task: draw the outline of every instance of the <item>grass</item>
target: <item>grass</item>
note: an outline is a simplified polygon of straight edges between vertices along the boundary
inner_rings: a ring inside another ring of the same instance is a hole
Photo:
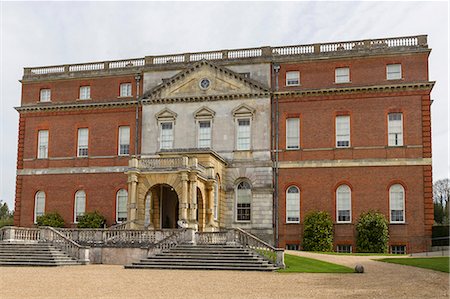
[[[398,256],[398,254],[382,253],[347,253],[329,252],[313,252],[316,253],[321,254],[336,255],[355,256]]]
[[[353,269],[343,266],[314,259],[303,257],[285,254],[285,261],[286,269],[279,269],[278,272],[285,273],[353,273],[354,271]]]
[[[423,268],[449,273],[449,257],[429,257],[427,258],[391,258],[379,259],[375,260],[385,262],[410,266],[418,267]]]

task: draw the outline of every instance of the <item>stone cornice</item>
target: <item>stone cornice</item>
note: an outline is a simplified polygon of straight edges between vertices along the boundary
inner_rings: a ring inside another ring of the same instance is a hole
[[[59,110],[57,111],[70,110],[82,110],[87,109],[110,108],[114,108],[130,106],[137,105],[135,100],[127,101],[122,101],[100,102],[94,102],[82,103],[78,102],[74,103],[75,102],[69,103],[40,103],[33,105],[29,105],[17,107],[14,108],[19,112],[27,112],[46,111]]]
[[[426,82],[416,82],[397,84],[379,85],[354,86],[335,88],[309,89],[273,92],[274,94],[283,97],[313,96],[320,95],[332,95],[337,93],[342,94],[356,93],[367,92],[398,92],[416,90],[430,90],[434,87],[435,81],[430,81]]]
[[[168,98],[161,98],[143,99],[141,104],[168,104],[172,103],[193,102],[218,101],[223,100],[231,100],[247,98],[259,98],[270,97],[271,92],[266,92],[264,93],[259,93],[237,94],[225,94],[221,95],[201,96],[178,97]]]

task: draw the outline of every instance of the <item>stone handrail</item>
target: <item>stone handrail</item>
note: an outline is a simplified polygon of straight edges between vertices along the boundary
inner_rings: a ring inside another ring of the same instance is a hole
[[[136,222],[134,221],[133,221],[127,220],[129,221],[125,221],[121,223],[118,223],[109,227],[109,229],[130,229],[131,224]]]
[[[139,160],[139,168],[156,169],[178,168],[183,168],[187,167],[187,161],[185,158],[181,157],[175,157],[173,158],[144,158]]]
[[[180,244],[189,243],[193,243],[194,239],[194,234],[195,234],[194,230],[190,229],[178,229],[174,231],[170,235],[155,244],[151,244],[148,248],[148,256],[151,256],[161,252],[161,251],[169,249],[175,247]]]
[[[238,243],[244,247],[249,249],[255,252],[263,258],[270,262],[278,267],[283,268],[285,267],[284,260],[284,249],[276,248],[265,242],[261,240],[255,236],[239,228],[235,228],[229,231],[229,235],[230,234],[228,238]]]
[[[269,61],[281,56],[304,55],[315,55],[337,53],[341,53],[347,51],[365,51],[401,48],[428,48],[426,35],[411,36],[377,39],[312,44],[274,47],[265,47],[241,49],[212,51],[180,54],[172,54],[157,56],[147,56],[143,58],[139,58],[111,61],[85,63],[77,64],[24,68],[24,77],[30,78],[43,75],[55,75],[82,72],[116,70],[125,70],[130,68],[134,70],[148,66],[157,65],[188,63],[198,61],[203,59],[212,60],[223,60],[250,59],[264,57]]]
[[[0,240],[11,241],[19,241],[38,242],[42,237],[42,229],[36,228],[28,228],[9,226],[7,226],[0,229]]]
[[[51,242],[53,246],[57,247],[66,253],[70,256],[76,259],[83,264],[89,263],[89,248],[80,245],[65,236],[58,231],[51,227],[46,227],[44,233],[43,231],[44,236],[43,240],[48,241],[46,242]]]
[[[196,244],[202,245],[206,245],[210,244],[215,245],[223,245],[230,241],[229,238],[229,232],[227,231],[222,231],[218,232],[196,232],[195,236],[195,240]]]

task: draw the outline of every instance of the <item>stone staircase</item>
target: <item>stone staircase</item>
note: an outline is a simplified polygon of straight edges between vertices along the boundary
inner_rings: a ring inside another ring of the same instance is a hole
[[[1,242],[0,240],[0,266],[51,266],[74,265],[80,265],[81,263],[55,247],[47,243],[39,243],[37,242],[33,243],[27,242],[17,243]]]
[[[161,252],[153,256],[148,257],[130,265],[125,265],[125,269],[185,269],[208,270],[223,270],[272,271],[277,269],[277,267],[263,259],[253,252],[238,245],[190,245],[182,244],[172,248]]]

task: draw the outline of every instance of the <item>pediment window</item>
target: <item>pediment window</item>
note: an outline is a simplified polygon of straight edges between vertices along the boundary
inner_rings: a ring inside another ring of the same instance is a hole
[[[255,109],[245,104],[243,104],[233,109],[233,111],[232,112],[234,117],[237,118],[241,118],[246,117],[253,118],[255,111]]]
[[[156,114],[155,116],[158,122],[165,121],[173,121],[176,119],[177,115],[178,114],[174,112],[167,108],[165,108]]]
[[[215,115],[215,111],[212,110],[205,106],[202,107],[194,112],[194,117],[196,120],[209,119],[213,119]]]

